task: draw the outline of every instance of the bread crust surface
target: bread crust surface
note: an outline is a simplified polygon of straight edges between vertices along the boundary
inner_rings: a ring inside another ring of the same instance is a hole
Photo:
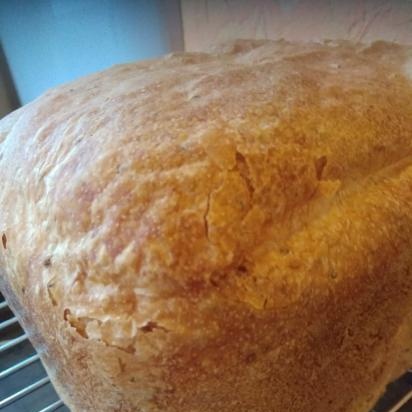
[[[56,88],[0,121],[0,229],[2,236],[0,286],[29,333],[60,395],[73,412],[271,412],[367,412],[393,376],[411,366],[412,288],[412,48],[383,42],[366,45],[340,42],[296,44],[283,41],[238,41],[209,54],[197,53],[174,54],[158,60],[122,65]]]

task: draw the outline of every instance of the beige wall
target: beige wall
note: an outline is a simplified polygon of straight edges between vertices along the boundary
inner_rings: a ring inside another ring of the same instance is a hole
[[[288,40],[316,40],[341,38],[367,42],[382,39],[412,44],[412,1],[399,0],[215,0],[182,0],[182,16],[184,32],[185,49],[191,51],[198,51],[207,50],[211,45],[236,38],[284,38]]]

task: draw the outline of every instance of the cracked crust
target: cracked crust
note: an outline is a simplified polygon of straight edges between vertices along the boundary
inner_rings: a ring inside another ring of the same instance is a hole
[[[367,46],[348,43],[304,44],[264,41],[239,41],[211,54],[174,54],[159,60],[118,66],[53,90],[0,121],[0,206],[2,288],[32,337],[59,392],[73,412],[151,411],[202,412],[218,411],[367,412],[392,376],[412,365],[410,339],[412,303],[412,120],[411,48],[382,42]]]

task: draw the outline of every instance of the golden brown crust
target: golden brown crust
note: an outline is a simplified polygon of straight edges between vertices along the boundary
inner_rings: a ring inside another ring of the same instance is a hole
[[[119,66],[55,89],[0,122],[0,176],[3,184],[0,196],[0,229],[7,241],[0,254],[1,283],[12,305],[19,311],[62,397],[74,412],[151,411],[207,412],[218,411],[364,412],[372,405],[412,344],[407,332],[412,326],[406,315],[412,311],[412,48],[381,42],[369,46],[346,43],[306,44],[263,41],[239,41],[212,54],[174,54],[160,60]]]

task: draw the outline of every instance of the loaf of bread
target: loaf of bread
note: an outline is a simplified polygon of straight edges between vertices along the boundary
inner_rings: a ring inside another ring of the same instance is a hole
[[[380,42],[369,45],[336,42],[295,44],[284,41],[237,41],[208,54],[192,53],[172,54],[162,59],[118,66],[52,90],[0,121],[0,268],[0,288],[22,320],[61,397],[74,412],[368,412],[389,381],[412,365],[412,120],[412,47]]]

